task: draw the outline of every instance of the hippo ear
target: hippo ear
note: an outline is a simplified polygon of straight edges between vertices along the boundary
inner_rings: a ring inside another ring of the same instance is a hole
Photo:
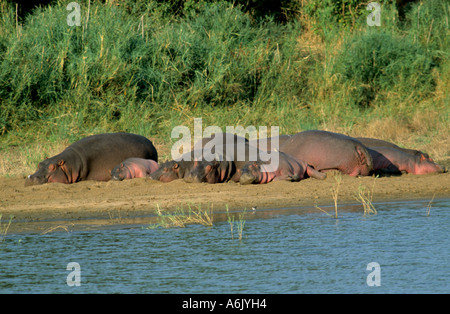
[[[173,167],[174,169],[178,169],[179,168],[179,164],[177,163],[175,163]]]
[[[60,167],[64,165],[65,163],[65,161],[64,160],[60,160],[58,163],[58,167],[59,165]]]
[[[426,159],[426,158],[422,153],[420,156],[420,161],[425,161]]]

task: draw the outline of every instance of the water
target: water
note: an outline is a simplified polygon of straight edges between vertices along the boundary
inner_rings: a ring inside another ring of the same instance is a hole
[[[229,222],[216,223],[210,228],[194,224],[185,228],[149,229],[140,227],[115,230],[56,232],[45,234],[9,234],[0,248],[0,293],[252,293],[450,293],[449,227],[450,219],[450,198],[433,201],[430,216],[426,216],[427,201],[383,203],[375,204],[379,214],[365,217],[361,212],[343,212],[337,221],[320,212],[276,215],[268,219],[246,219],[242,241],[239,241],[235,226],[232,240]],[[71,261],[80,264],[80,286],[68,286],[66,279],[75,279],[66,268]],[[379,286],[368,286],[367,277],[371,281],[378,280]],[[377,262],[380,269],[366,267],[371,262]]]

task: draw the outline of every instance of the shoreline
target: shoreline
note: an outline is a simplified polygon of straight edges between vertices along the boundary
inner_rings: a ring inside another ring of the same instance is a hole
[[[144,178],[131,180],[102,182],[86,181],[68,185],[60,184],[48,184],[25,187],[23,177],[0,178],[0,214],[2,214],[2,224],[8,224],[10,215],[14,216],[7,233],[44,233],[56,231],[89,230],[97,228],[110,228],[121,225],[148,224],[156,220],[156,207],[170,213],[177,209],[202,208],[211,208],[221,222],[220,213],[224,213],[227,207],[231,211],[252,213],[252,207],[257,207],[256,213],[264,213],[271,215],[270,210],[276,211],[303,208],[305,212],[321,212],[315,206],[323,206],[334,215],[334,200],[331,192],[338,186],[336,176],[342,177],[337,200],[339,210],[344,211],[345,205],[350,205],[350,210],[363,212],[361,204],[355,199],[355,195],[362,189],[373,194],[372,203],[391,201],[422,201],[426,203],[441,198],[450,198],[450,173],[423,175],[404,174],[400,176],[372,177],[352,177],[334,172],[329,172],[325,180],[308,179],[297,182],[275,182],[259,185],[242,185],[233,182],[218,184],[196,183],[186,183],[181,180],[164,183]]]

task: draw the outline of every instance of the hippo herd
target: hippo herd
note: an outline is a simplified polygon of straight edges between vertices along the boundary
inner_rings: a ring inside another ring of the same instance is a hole
[[[209,148],[215,158],[196,158],[198,152],[194,150],[181,157],[192,157],[158,163],[158,153],[152,142],[143,136],[129,133],[108,133],[89,136],[72,144],[59,154],[40,162],[35,173],[27,177],[25,186],[55,182],[68,184],[86,180],[108,181],[146,177],[164,182],[182,179],[187,182],[198,182],[219,183],[233,181],[242,184],[260,184],[278,180],[299,181],[307,178],[324,179],[327,171],[336,170],[351,176],[365,176],[379,173],[400,174],[404,172],[413,174],[444,173],[444,168],[436,164],[428,154],[417,150],[402,148],[390,142],[372,138],[355,138],[341,134],[320,130],[309,130],[290,135],[281,135],[276,138],[268,138],[251,140],[232,134],[223,133],[203,138],[199,145],[193,146],[201,150]],[[275,165],[252,154],[252,152],[277,152],[278,161]],[[216,136],[221,138],[220,145],[212,145],[211,151],[211,143],[216,143]]]

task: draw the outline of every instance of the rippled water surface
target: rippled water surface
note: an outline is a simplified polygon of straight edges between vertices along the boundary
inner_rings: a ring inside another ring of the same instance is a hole
[[[365,217],[361,212],[343,212],[337,220],[319,211],[311,213],[274,214],[268,219],[246,219],[241,242],[238,238],[236,220],[232,240],[229,222],[216,222],[212,228],[193,224],[185,228],[149,229],[144,226],[111,230],[56,232],[45,234],[8,234],[0,249],[0,293],[450,293],[450,249],[449,244],[450,198],[433,201],[429,217],[426,213],[427,201],[376,203],[378,214]],[[80,286],[68,286],[67,279],[77,280],[66,267],[71,261],[79,264]],[[370,262],[376,262],[379,268],[366,268]],[[380,286],[368,286],[368,282],[377,282]]]

